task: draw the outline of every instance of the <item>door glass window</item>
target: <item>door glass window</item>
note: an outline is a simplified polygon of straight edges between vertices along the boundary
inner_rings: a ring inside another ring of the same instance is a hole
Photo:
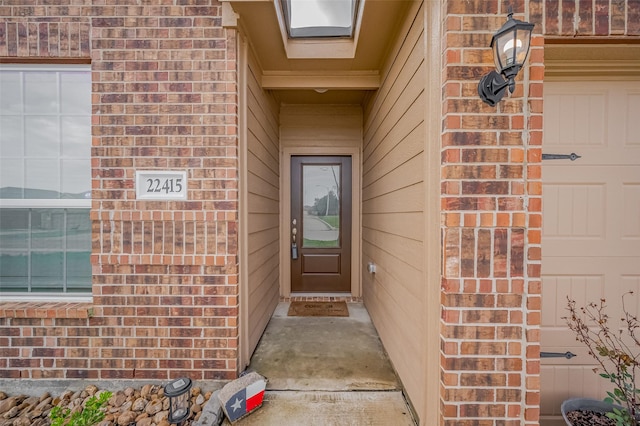
[[[334,248],[340,246],[340,178],[341,174],[340,165],[303,165],[303,184],[302,188],[303,194],[303,248]]]

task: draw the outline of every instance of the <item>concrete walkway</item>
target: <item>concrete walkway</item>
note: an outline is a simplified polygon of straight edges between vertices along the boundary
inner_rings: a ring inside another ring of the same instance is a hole
[[[289,426],[311,425],[324,426],[361,425],[410,426],[415,424],[401,391],[401,385],[394,372],[364,306],[356,303],[349,303],[350,317],[287,317],[288,303],[280,303],[269,324],[254,354],[249,368],[268,378],[267,391],[263,406],[234,425]]]

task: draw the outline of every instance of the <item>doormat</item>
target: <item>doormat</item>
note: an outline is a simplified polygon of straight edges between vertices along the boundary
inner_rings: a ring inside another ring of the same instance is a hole
[[[342,317],[348,317],[349,313],[347,305],[345,301],[335,302],[326,302],[292,301],[288,311],[288,316],[302,316],[321,317],[325,316]]]

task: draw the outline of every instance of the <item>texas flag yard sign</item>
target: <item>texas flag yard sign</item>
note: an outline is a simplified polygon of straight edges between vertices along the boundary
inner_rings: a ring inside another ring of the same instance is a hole
[[[230,422],[234,422],[243,417],[262,405],[266,386],[266,379],[255,372],[252,372],[224,386],[219,395],[224,411]]]

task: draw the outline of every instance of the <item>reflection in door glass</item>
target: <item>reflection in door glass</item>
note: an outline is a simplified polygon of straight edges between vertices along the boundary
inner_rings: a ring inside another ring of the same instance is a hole
[[[339,247],[340,223],[340,165],[303,165],[303,234],[303,248],[334,248]]]

